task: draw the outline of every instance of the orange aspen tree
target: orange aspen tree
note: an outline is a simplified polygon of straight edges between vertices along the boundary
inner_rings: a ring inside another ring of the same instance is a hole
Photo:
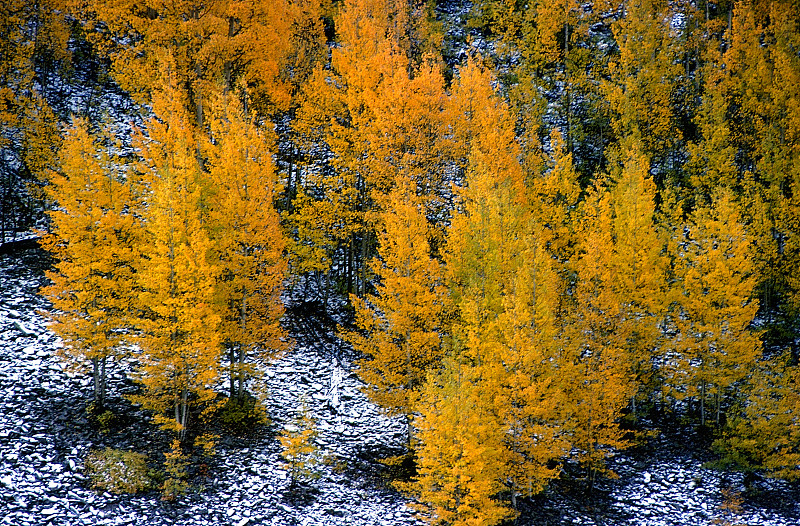
[[[415,420],[416,435],[420,443],[417,453],[417,475],[412,483],[399,486],[421,503],[415,505],[428,523],[455,526],[480,525],[495,525],[514,517],[513,511],[496,499],[497,494],[505,489],[502,483],[503,449],[503,430],[475,403],[474,380],[470,375],[471,368],[462,365],[457,359],[445,358],[439,370],[430,374],[420,396],[419,415]]]
[[[43,197],[41,189],[51,171],[57,168],[53,162],[60,140],[58,120],[44,96],[50,87],[48,74],[65,73],[70,65],[70,57],[66,43],[68,32],[62,3],[57,0],[45,0],[35,3],[10,0],[0,5],[0,33],[3,37],[0,42],[0,243],[13,239],[18,231],[30,229],[32,220],[38,215],[36,208]]]
[[[573,163],[573,155],[567,151],[563,137],[559,130],[555,128],[549,137],[552,153],[548,156],[546,170],[540,175],[530,177],[527,183],[531,197],[532,213],[536,222],[543,226],[542,238],[548,251],[562,267],[572,260],[576,250],[576,228],[578,205],[581,193],[578,176]]]
[[[597,474],[607,473],[604,460],[614,450],[629,446],[625,431],[619,425],[623,410],[635,392],[632,367],[628,355],[618,340],[618,321],[622,315],[624,298],[619,296],[613,284],[619,277],[614,259],[612,196],[607,188],[600,186],[591,189],[582,205],[582,216],[579,228],[580,255],[576,264],[577,279],[564,323],[562,338],[563,344],[559,361],[563,394],[565,398],[563,419],[575,460],[588,469],[588,481],[591,486]]]
[[[221,320],[214,303],[215,288],[221,272],[211,253],[213,245],[206,230],[202,207],[203,176],[196,158],[196,140],[190,118],[177,90],[166,89],[164,96],[155,98],[154,113],[160,118],[148,121],[146,138],[140,138],[141,173],[146,190],[146,204],[142,211],[146,233],[141,252],[143,256],[137,267],[140,317],[137,323],[140,367],[138,378],[145,391],[131,399],[154,413],[154,421],[184,438],[190,421],[190,411],[194,407],[204,410],[216,395],[211,388],[219,377],[221,346],[219,327]]]
[[[443,312],[446,296],[443,280],[443,265],[432,256],[429,241],[432,229],[424,215],[421,200],[416,194],[413,183],[402,182],[387,197],[386,211],[381,214],[382,230],[379,235],[378,257],[372,260],[371,267],[377,279],[376,292],[361,299],[353,298],[359,332],[350,332],[346,336],[355,349],[367,357],[359,362],[358,374],[367,385],[366,390],[371,399],[389,412],[404,415],[409,423],[408,445],[411,446],[411,418],[415,411],[418,392],[428,372],[442,357]]]
[[[728,405],[738,383],[746,377],[753,368],[761,350],[759,334],[750,327],[758,310],[758,301],[754,298],[756,277],[751,240],[741,220],[741,215],[729,189],[722,187],[715,192],[712,203],[695,211],[691,219],[686,237],[677,239],[679,292],[677,300],[679,312],[674,315],[679,335],[674,344],[680,356],[678,369],[672,372],[675,395],[679,398],[687,397],[696,400],[700,407],[700,424],[705,425],[710,418],[719,426],[724,407]]]
[[[86,120],[75,119],[68,130],[58,157],[60,170],[51,174],[50,183],[46,188],[48,196],[57,206],[48,212],[51,222],[51,233],[43,237],[42,244],[56,258],[55,269],[46,274],[52,283],[42,289],[42,293],[52,304],[54,310],[48,313],[51,328],[63,339],[63,347],[58,351],[61,358],[75,366],[83,366],[86,361],[91,362],[94,389],[93,402],[95,411],[101,411],[106,400],[106,371],[108,361],[125,352],[123,348],[128,331],[130,298],[134,287],[134,249],[138,242],[140,226],[131,211],[133,202],[131,174],[126,172],[120,161],[106,152],[111,146],[109,138],[91,135]]]
[[[636,418],[639,401],[649,402],[651,394],[657,389],[654,362],[661,340],[661,330],[669,301],[667,240],[657,222],[656,209],[656,186],[649,172],[650,164],[645,156],[634,146],[616,178],[611,191],[614,241],[613,250],[614,277],[608,285],[619,299],[620,305],[615,330],[616,345],[625,350],[638,391],[631,400],[632,416]]]
[[[263,2],[252,0],[213,0],[209,2],[194,0],[165,1],[157,0],[144,5],[133,0],[123,0],[115,2],[91,1],[82,15],[90,36],[98,45],[100,51],[110,57],[114,76],[123,88],[142,102],[147,102],[161,87],[158,73],[164,65],[165,53],[174,58],[173,67],[177,82],[185,93],[184,103],[193,116],[196,125],[203,126],[215,92],[221,90],[240,89],[246,92],[258,113],[271,114],[289,109],[293,93],[309,68],[308,61],[313,62],[324,51],[323,30],[320,19],[328,2],[312,0],[292,2],[285,0]]]
[[[709,44],[705,56],[709,71],[705,76],[707,97],[697,120],[703,136],[695,152],[700,181],[708,188],[716,187],[715,175],[730,181],[730,189],[737,195],[745,195],[748,203],[741,206],[744,221],[748,226],[760,275],[758,286],[760,305],[767,323],[766,343],[786,344],[784,327],[795,323],[792,317],[784,315],[791,309],[792,297],[798,289],[793,277],[799,254],[796,232],[797,203],[798,159],[800,132],[798,104],[800,100],[800,61],[793,50],[797,48],[800,23],[795,7],[783,1],[755,2],[747,0],[730,4],[713,45]]]
[[[563,454],[565,445],[558,439],[557,386],[553,379],[555,308],[558,292],[555,276],[550,267],[552,257],[545,251],[540,228],[533,223],[523,180],[523,173],[507,107],[490,91],[476,85],[468,88],[475,97],[465,97],[471,112],[473,131],[465,186],[458,191],[458,208],[448,230],[446,257],[447,278],[454,315],[450,335],[450,358],[468,383],[467,404],[471,407],[469,419],[444,425],[469,425],[481,430],[466,453],[441,463],[431,475],[457,479],[465,469],[476,479],[475,498],[495,500],[474,517],[475,523],[492,524],[516,513],[500,500],[497,488],[504,488],[515,507],[518,496],[538,492],[559,472],[548,465]],[[460,485],[442,489],[437,497],[421,478],[417,489],[428,493],[437,502],[459,500]],[[422,431],[417,455],[423,465],[437,456],[438,443],[428,444]],[[466,66],[461,82],[490,82],[490,77],[475,63]],[[483,468],[483,460],[471,455],[475,449],[491,451],[495,458],[491,469]],[[421,418],[419,426],[424,431],[430,424],[426,418],[439,419],[435,412]],[[459,524],[471,523],[462,513]],[[476,513],[468,507],[463,513]],[[487,97],[480,101],[479,92]]]
[[[301,143],[308,147],[324,147],[327,151],[323,169],[308,169],[303,199],[297,202],[310,210],[295,207],[294,216],[299,220],[316,215],[335,220],[322,224],[326,229],[327,245],[331,250],[326,259],[340,261],[337,267],[347,291],[361,295],[366,291],[368,260],[374,253],[380,197],[390,191],[398,173],[416,176],[419,190],[433,185],[437,172],[429,168],[438,161],[436,146],[440,135],[436,118],[443,94],[443,81],[434,60],[428,57],[419,58],[417,47],[433,38],[427,33],[425,16],[408,1],[348,0],[341,6],[336,21],[340,45],[332,50],[330,68],[317,67],[306,86],[293,128]]]
[[[228,354],[230,384],[230,398],[243,403],[248,379],[255,373],[254,360],[269,359],[288,348],[288,336],[280,324],[284,311],[281,295],[287,267],[283,254],[286,244],[274,203],[279,190],[268,139],[241,111],[239,107],[222,98],[210,123],[211,141],[206,148],[209,190],[208,203],[208,227],[211,232],[214,256],[221,275],[217,287],[217,302],[221,319],[220,335]]]
[[[680,58],[680,40],[674,36],[670,25],[675,14],[666,0],[645,0],[641,2],[625,2],[624,16],[611,26],[619,49],[619,56],[613,59],[609,65],[610,79],[603,83],[603,90],[612,113],[612,126],[620,144],[616,153],[608,152],[612,158],[616,155],[622,163],[627,155],[625,141],[631,139],[641,145],[642,151],[656,167],[669,169],[666,162],[682,140],[676,109],[678,88],[677,84],[683,72]]]
[[[748,472],[760,472],[770,477],[794,481],[800,477],[797,466],[800,461],[800,369],[788,352],[768,361],[762,361],[750,373],[746,398],[742,404],[728,414],[728,422],[721,437],[714,442],[714,448],[721,456],[719,463],[722,467],[733,468]]]

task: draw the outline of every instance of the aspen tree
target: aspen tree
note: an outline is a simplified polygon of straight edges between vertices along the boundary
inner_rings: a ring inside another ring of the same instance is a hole
[[[94,410],[101,411],[106,400],[106,371],[108,362],[123,353],[129,321],[129,309],[134,280],[135,247],[140,235],[140,225],[131,212],[133,201],[131,174],[107,151],[112,147],[111,138],[92,135],[85,120],[73,119],[59,154],[60,171],[52,173],[46,189],[48,196],[57,206],[48,212],[51,222],[51,233],[43,239],[43,246],[56,257],[55,269],[47,274],[52,283],[42,289],[42,293],[53,305],[54,310],[48,314],[50,326],[65,342],[59,353],[63,359],[76,365],[86,361],[92,364]]]
[[[637,418],[637,406],[640,400],[649,401],[649,396],[657,389],[654,365],[656,351],[661,341],[661,330],[666,313],[669,295],[667,280],[668,261],[666,257],[667,241],[656,219],[656,186],[649,172],[650,164],[645,156],[633,145],[611,191],[613,222],[613,279],[604,285],[610,287],[619,299],[619,310],[615,330],[616,345],[625,350],[638,391],[631,401],[632,417]]]
[[[523,154],[532,158],[525,164],[530,174],[540,170],[538,155],[541,143],[545,142],[553,127],[560,129],[567,153],[574,154],[575,167],[583,179],[589,178],[602,162],[603,151],[613,134],[609,126],[607,111],[600,85],[600,79],[607,77],[607,66],[613,48],[597,46],[597,33],[608,31],[608,18],[603,15],[609,12],[609,1],[593,2],[591,11],[575,0],[561,0],[557,2],[536,1],[525,3],[499,2],[503,14],[495,31],[502,35],[501,57],[514,64],[508,74],[503,76],[517,120],[518,134],[523,145]]]
[[[362,297],[368,287],[368,259],[373,255],[384,197],[398,179],[413,179],[429,213],[443,223],[447,212],[447,188],[442,179],[448,159],[441,137],[446,135],[440,115],[444,99],[443,79],[434,55],[422,54],[422,50],[435,45],[424,43],[433,39],[425,14],[408,1],[378,2],[371,0],[353,0],[344,3],[337,18],[337,31],[341,45],[332,51],[330,70],[318,67],[306,87],[293,129],[307,149],[325,147],[329,152],[323,170],[308,170],[301,199],[296,200],[290,220],[298,230],[308,217],[321,217],[328,260],[338,259],[344,290]],[[302,263],[298,252],[293,259],[301,266],[316,266]]]
[[[748,379],[749,389],[740,409],[731,412],[728,423],[721,438],[715,441],[714,447],[721,455],[720,464],[724,467],[731,467],[749,472],[754,471],[761,472],[770,477],[796,481],[800,475],[796,467],[800,461],[800,400],[798,385],[800,381],[800,370],[787,352],[775,358],[758,364]]]
[[[310,173],[305,195],[314,198],[300,202],[313,210],[297,210],[297,215],[316,215],[315,208],[332,209],[335,222],[328,225],[327,235],[333,242],[334,250],[341,248],[347,293],[358,292],[365,286],[364,266],[371,234],[371,214],[375,208],[372,194],[378,184],[386,184],[386,180],[377,181],[373,179],[367,165],[371,152],[365,133],[375,116],[368,100],[379,88],[382,79],[394,71],[407,69],[409,63],[394,41],[390,17],[397,12],[392,5],[382,2],[352,0],[342,7],[337,20],[337,29],[343,45],[332,53],[330,73],[318,67],[306,87],[306,96],[299,109],[294,131],[310,142],[324,144],[331,152],[329,169],[322,173]],[[356,272],[359,265],[363,272]]]
[[[364,333],[350,333],[347,337],[355,348],[368,357],[359,363],[359,375],[368,385],[367,391],[372,399],[391,413],[398,412],[410,419],[415,407],[416,394],[423,382],[429,368],[441,358],[442,319],[446,292],[443,285],[443,271],[441,263],[432,257],[429,242],[431,229],[423,213],[422,205],[411,183],[402,183],[389,195],[386,210],[382,215],[382,231],[379,238],[378,258],[373,260],[372,269],[377,278],[376,293],[361,300],[355,298],[356,324]]]
[[[438,372],[431,373],[421,394],[420,415],[415,421],[416,433],[420,443],[417,453],[417,477],[406,489],[422,504],[417,506],[429,523],[457,526],[476,525],[493,525],[514,517],[514,513],[495,498],[503,489],[501,470],[503,463],[502,429],[493,420],[482,413],[481,406],[474,403],[477,399],[470,367],[447,358]]]
[[[213,0],[209,2],[182,0],[176,2],[156,1],[143,5],[131,0],[123,0],[116,2],[91,1],[83,17],[100,51],[111,59],[114,77],[121,86],[141,102],[148,102],[155,91],[160,90],[159,72],[164,66],[164,53],[174,56],[174,73],[186,96],[183,101],[197,126],[203,126],[213,99],[212,95],[220,85],[224,89],[244,89],[259,112],[269,114],[288,109],[297,84],[309,66],[303,62],[316,60],[304,54],[317,55],[322,47],[322,25],[319,20],[325,10],[325,2],[310,0],[299,2],[280,0],[265,2],[250,0]]]
[[[27,230],[38,215],[37,208],[43,197],[41,190],[49,173],[57,168],[53,163],[60,139],[57,118],[44,96],[49,88],[49,74],[65,74],[69,66],[69,53],[66,47],[67,28],[63,11],[58,9],[60,2],[48,0],[33,3],[11,0],[0,5],[0,32],[3,36],[0,51],[0,243],[13,239],[18,231]]]
[[[573,155],[567,151],[563,136],[556,128],[550,135],[550,143],[553,153],[549,156],[547,168],[541,176],[534,176],[527,185],[532,196],[531,201],[532,212],[536,222],[544,227],[542,233],[546,248],[560,265],[566,265],[572,260],[576,250],[576,233],[577,213],[581,190],[578,181],[578,176],[573,163]]]
[[[465,87],[473,95],[465,99],[472,113],[471,151],[465,184],[459,191],[459,207],[448,230],[446,262],[453,311],[451,358],[469,381],[470,425],[485,430],[474,438],[475,448],[490,450],[496,464],[489,472],[482,466],[481,461],[465,454],[456,462],[450,460],[440,468],[440,476],[457,477],[461,470],[481,470],[481,484],[478,489],[489,497],[500,498],[488,489],[502,486],[510,495],[514,507],[518,496],[540,491],[558,472],[547,465],[562,455],[565,445],[557,439],[558,414],[555,410],[556,385],[553,381],[553,344],[556,333],[554,317],[557,294],[555,275],[550,268],[551,256],[545,252],[540,229],[533,223],[523,181],[523,174],[507,107],[492,92],[479,85]],[[476,523],[494,524],[510,511],[486,502],[487,512],[476,516]],[[466,68],[461,82],[487,81],[488,77],[474,63]],[[458,486],[435,498],[459,499]],[[422,436],[418,455],[425,456],[428,446]]]
[[[642,146],[642,152],[660,168],[665,167],[666,161],[681,141],[681,129],[677,122],[676,107],[677,83],[681,73],[681,63],[677,58],[679,41],[671,36],[670,23],[673,15],[666,0],[647,0],[640,2],[625,3],[625,16],[612,25],[614,36],[619,48],[619,54],[609,65],[610,79],[603,83],[603,90],[612,112],[612,125],[620,143],[630,138]],[[619,144],[622,148],[618,155],[623,163],[626,155],[624,144]]]
[[[791,301],[793,270],[796,266],[798,251],[792,229],[796,208],[792,190],[798,177],[798,119],[797,103],[800,98],[797,73],[800,63],[795,53],[800,25],[796,9],[781,1],[763,2],[742,1],[734,4],[728,14],[727,26],[719,54],[709,53],[710,62],[725,72],[710,92],[724,101],[715,103],[724,112],[724,124],[729,130],[726,135],[721,135],[718,125],[714,131],[731,145],[736,168],[736,179],[731,189],[751,201],[742,208],[743,220],[748,226],[758,263],[760,307],[767,321],[766,342],[781,341],[781,313]]]
[[[319,475],[313,470],[320,460],[320,453],[315,441],[317,437],[317,432],[314,420],[310,414],[307,406],[303,403],[291,423],[286,424],[278,439],[283,449],[282,456],[287,462],[286,466],[290,472],[290,487],[293,488],[304,479],[313,479]]]
[[[146,234],[137,273],[138,286],[141,290],[137,303],[142,312],[137,323],[140,336],[137,341],[140,348],[138,379],[144,387],[144,393],[131,399],[154,413],[154,421],[184,438],[190,422],[190,409],[205,409],[216,395],[211,388],[219,377],[221,345],[219,328],[221,320],[214,306],[214,291],[221,272],[211,253],[212,243],[206,230],[201,206],[203,183],[196,157],[196,140],[189,116],[177,90],[168,88],[155,102],[154,111],[161,119],[150,119],[147,127],[148,139],[140,138],[142,178],[148,191],[143,211]]]
[[[222,98],[210,124],[213,140],[206,148],[210,194],[207,200],[209,228],[212,232],[213,250],[221,275],[216,294],[221,322],[219,334],[227,349],[230,381],[230,398],[243,403],[248,380],[255,372],[253,359],[269,358],[288,348],[288,336],[280,325],[284,310],[281,295],[287,267],[283,254],[286,244],[274,204],[279,189],[267,138],[246,117],[237,106]]]
[[[751,241],[741,220],[741,215],[729,189],[723,187],[716,191],[711,206],[700,208],[694,213],[685,239],[679,239],[680,265],[676,271],[680,285],[678,304],[681,311],[674,316],[680,334],[675,344],[680,356],[680,367],[673,373],[677,396],[695,399],[700,407],[700,424],[704,426],[709,419],[720,425],[722,412],[727,405],[737,383],[746,377],[760,354],[761,344],[757,332],[750,328],[758,310],[758,301],[754,297],[756,278]]]
[[[580,254],[576,264],[577,278],[573,294],[574,298],[564,321],[562,352],[559,361],[563,393],[565,397],[563,422],[576,460],[587,468],[590,486],[598,473],[607,473],[605,458],[614,450],[631,445],[619,423],[622,412],[635,392],[632,367],[628,355],[618,340],[618,321],[622,315],[625,298],[619,296],[613,282],[619,278],[614,260],[613,218],[611,194],[607,188],[599,186],[591,189],[582,206],[582,218],[579,226]]]

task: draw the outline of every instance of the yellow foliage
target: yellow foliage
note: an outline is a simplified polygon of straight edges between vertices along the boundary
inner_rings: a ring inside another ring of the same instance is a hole
[[[48,315],[51,321],[50,327],[65,341],[60,357],[73,362],[91,361],[93,365],[95,403],[102,407],[105,396],[105,369],[107,360],[125,352],[123,346],[130,320],[130,295],[134,285],[134,264],[137,256],[136,243],[140,236],[140,225],[131,212],[131,182],[99,143],[103,138],[90,135],[86,121],[75,119],[68,131],[59,155],[60,170],[52,173],[46,190],[49,197],[58,206],[49,212],[52,224],[50,234],[43,239],[43,246],[57,258],[54,271],[47,274],[52,284],[43,288],[42,293],[52,302],[54,310]]]
[[[228,349],[230,368],[231,398],[245,396],[247,379],[254,374],[253,360],[257,358],[271,358],[288,348],[288,336],[279,323],[284,313],[281,297],[287,266],[283,254],[286,244],[274,202],[279,190],[269,147],[271,142],[242,113],[238,107],[223,98],[219,102],[210,126],[213,141],[206,145],[209,190],[207,227],[211,231],[213,256],[220,273],[215,294],[218,312],[221,318],[219,337]]]
[[[430,366],[436,363],[442,356],[441,339],[445,298],[441,263],[432,257],[429,242],[430,228],[413,187],[406,183],[394,190],[388,197],[386,211],[381,216],[382,231],[379,240],[379,259],[373,260],[372,267],[378,282],[375,295],[369,295],[364,300],[353,298],[356,314],[356,325],[362,332],[349,332],[346,337],[356,349],[368,357],[359,362],[359,375],[368,384],[367,392],[372,399],[390,412],[397,412],[410,417],[414,410],[417,392]]]
[[[140,252],[144,255],[137,264],[138,307],[141,313],[137,321],[140,369],[138,375],[146,393],[131,398],[156,414],[157,423],[184,436],[189,422],[190,406],[205,407],[216,395],[211,388],[219,376],[221,343],[220,316],[215,308],[214,295],[220,269],[212,256],[212,242],[205,228],[202,213],[202,179],[197,159],[192,128],[175,91],[166,91],[173,98],[158,100],[154,108],[161,118],[148,121],[148,140],[140,139],[141,171],[147,193],[143,214],[146,233]]]

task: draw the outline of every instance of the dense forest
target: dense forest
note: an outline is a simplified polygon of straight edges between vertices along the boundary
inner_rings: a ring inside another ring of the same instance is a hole
[[[43,294],[52,302],[51,327],[63,339],[62,358],[94,376],[91,410],[103,415],[107,364],[125,360],[141,388],[131,401],[152,412],[154,423],[175,434],[171,456],[210,441],[201,424],[220,411],[257,411],[250,391],[261,364],[293,346],[281,323],[286,289],[305,291],[321,310],[335,294],[349,297],[340,334],[362,357],[357,370],[372,401],[408,421],[407,455],[385,460],[408,468],[396,484],[433,523],[493,525],[514,517],[519,500],[537,494],[571,465],[587,477],[611,476],[606,459],[664,425],[695,425],[709,436],[720,465],[792,480],[800,476],[800,368],[797,344],[800,289],[800,6],[796,1],[602,0],[596,2],[475,0],[460,27],[449,27],[438,14],[458,2],[413,0],[38,0],[7,0],[0,5],[0,153],[0,240],[6,242],[36,226],[55,262]],[[100,91],[134,102],[138,115],[124,133],[101,107]]]

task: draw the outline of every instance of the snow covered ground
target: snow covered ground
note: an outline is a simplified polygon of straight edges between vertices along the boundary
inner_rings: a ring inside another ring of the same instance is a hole
[[[40,270],[36,270],[42,255],[32,250],[22,256],[0,256],[0,470],[0,524],[10,526],[160,524],[199,525],[380,525],[417,524],[402,497],[384,485],[375,474],[379,466],[371,459],[383,448],[402,445],[404,429],[400,421],[387,419],[360,393],[358,380],[348,371],[349,363],[338,353],[329,353],[324,346],[300,346],[269,368],[270,416],[277,425],[289,420],[302,399],[318,423],[320,449],[336,462],[320,466],[321,477],[312,483],[314,490],[306,499],[297,499],[289,489],[289,477],[279,458],[280,447],[272,432],[248,441],[222,441],[208,477],[180,503],[163,503],[156,494],[123,498],[90,490],[83,472],[83,459],[90,450],[110,446],[126,449],[151,450],[159,434],[146,426],[143,433],[111,433],[107,436],[91,430],[85,416],[85,397],[89,392],[89,378],[68,375],[54,355],[59,340],[45,328],[44,320],[35,312],[45,304],[35,293],[44,281]],[[125,384],[120,372],[112,376],[112,390]]]
[[[89,391],[89,378],[68,374],[53,354],[59,343],[36,311],[46,305],[35,293],[43,282],[41,253],[32,249],[0,257],[0,525],[19,526],[60,525],[346,525],[410,526],[419,524],[401,496],[386,486],[375,458],[386,452],[401,449],[404,433],[402,421],[384,418],[359,390],[360,383],[352,372],[351,357],[338,345],[328,325],[316,324],[296,349],[269,367],[266,378],[270,395],[269,409],[274,425],[252,439],[223,440],[206,477],[195,477],[193,492],[177,503],[163,503],[156,493],[132,497],[98,493],[88,488],[82,462],[90,450],[109,446],[158,454],[165,440],[134,410],[127,416],[133,424],[104,436],[87,425],[84,400]],[[646,454],[620,454],[611,465],[621,478],[601,482],[590,501],[566,491],[563,485],[525,504],[518,525],[561,524],[654,526],[732,524],[787,526],[800,524],[799,490],[789,484],[760,482],[758,495],[745,498],[737,515],[723,510],[723,489],[733,495],[744,489],[741,476],[703,469],[701,460],[689,451],[677,454],[673,444],[654,442]],[[320,467],[321,477],[310,485],[315,489],[302,499],[290,492],[288,474],[281,464],[275,431],[291,420],[302,400],[318,424],[320,449],[334,461]],[[112,391],[131,390],[121,371],[112,371]]]

